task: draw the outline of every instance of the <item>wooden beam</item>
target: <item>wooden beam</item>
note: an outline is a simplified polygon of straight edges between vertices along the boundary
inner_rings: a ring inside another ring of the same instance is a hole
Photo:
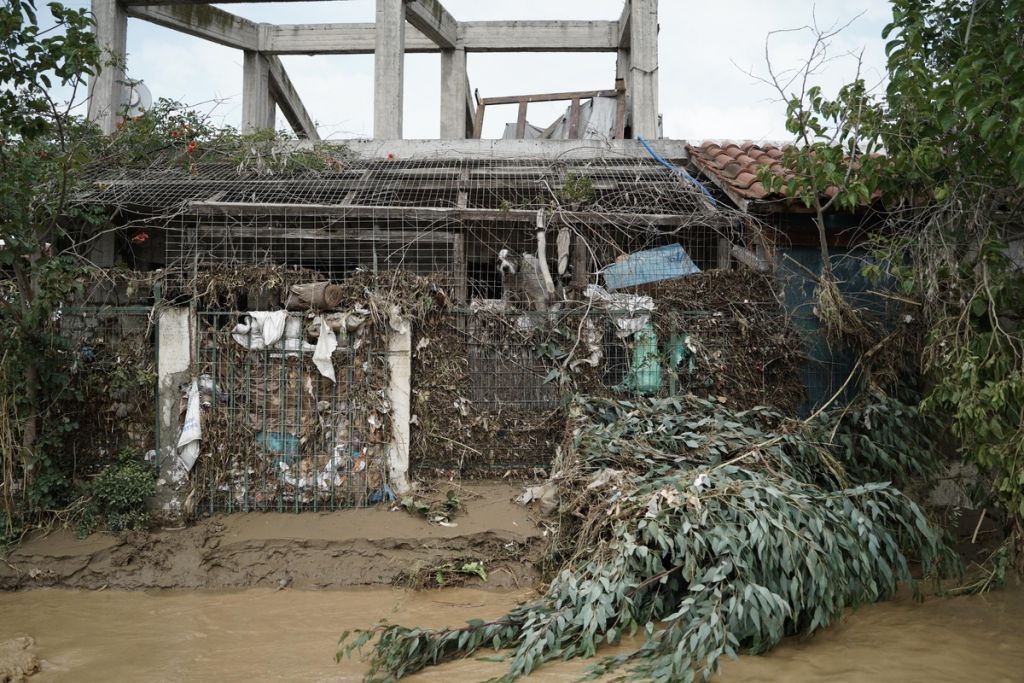
[[[165,6],[129,4],[126,8],[127,17],[140,19],[196,37],[237,49],[257,51],[259,42],[259,27],[256,23],[209,5],[193,4],[185,4]]]
[[[406,0],[405,15],[408,22],[441,48],[450,49],[456,47],[457,37],[457,23],[438,0]]]
[[[519,102],[516,129],[516,139],[524,139],[527,122],[528,101],[524,99]]]
[[[514,222],[536,224],[538,211],[525,209],[491,209],[389,206],[298,204],[247,202],[194,201],[189,204],[189,209],[204,214],[241,216],[246,215],[284,215],[296,217],[303,214],[347,218],[399,218],[407,220],[438,221],[443,220],[497,222]],[[609,225],[613,226],[636,225],[671,227],[685,226],[691,224],[707,227],[707,216],[703,214],[639,214],[612,212],[563,211],[552,216],[550,225],[570,224],[587,225]]]
[[[615,97],[619,94],[617,90],[596,90],[592,91],[581,91],[550,93],[518,96],[507,96],[480,98],[481,105],[491,105],[514,104],[525,102],[530,103],[539,102],[562,101],[577,99],[590,99],[596,97]]]
[[[271,95],[286,118],[295,134],[299,137],[316,141],[320,139],[315,123],[305,108],[302,101],[290,80],[282,62],[275,54],[267,57],[269,68],[269,83]]]
[[[481,21],[477,22],[459,22],[459,39],[468,51],[481,52],[613,52],[618,50],[618,21]]]

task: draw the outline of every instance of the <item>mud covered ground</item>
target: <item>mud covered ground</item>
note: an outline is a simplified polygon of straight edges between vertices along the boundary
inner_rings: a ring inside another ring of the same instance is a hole
[[[434,525],[401,509],[381,507],[318,514],[258,513],[213,516],[187,528],[156,530],[117,537],[97,533],[79,541],[71,531],[61,530],[29,538],[0,562],[0,590],[51,587],[124,590],[271,587],[288,587],[318,589],[381,585],[423,585],[436,579],[435,567],[481,561],[489,577],[485,583],[474,577],[444,575],[445,585],[477,585],[498,589],[530,587],[535,583],[542,545],[541,533],[528,510],[512,502],[521,489],[505,483],[479,483],[463,488],[459,496],[467,509],[453,520],[456,527]]]

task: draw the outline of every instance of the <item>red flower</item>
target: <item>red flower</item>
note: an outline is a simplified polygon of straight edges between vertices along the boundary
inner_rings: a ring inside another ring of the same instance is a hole
[[[197,144],[194,140],[189,142],[186,148],[187,153],[190,155],[194,154],[194,153],[197,148]]]
[[[149,237],[148,233],[144,231],[137,233],[137,234],[131,238],[131,242],[135,244],[140,244],[146,241]]]
[[[395,159],[395,157],[394,153],[389,152],[387,155],[387,160],[391,161]]]

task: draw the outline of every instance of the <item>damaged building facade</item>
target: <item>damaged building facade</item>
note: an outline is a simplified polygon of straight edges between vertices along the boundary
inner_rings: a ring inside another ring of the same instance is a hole
[[[131,284],[96,288],[63,321],[84,346],[97,334],[97,319],[123,324],[143,311],[158,382],[151,448],[161,466],[162,502],[168,512],[330,509],[373,504],[404,495],[418,478],[547,476],[558,453],[575,395],[662,396],[692,393],[741,406],[765,404],[797,409],[808,402],[800,346],[771,287],[786,226],[758,217],[780,203],[756,183],[757,155],[777,163],[777,148],[695,145],[661,138],[658,110],[657,0],[628,0],[617,21],[458,22],[435,0],[376,0],[376,24],[258,25],[207,4],[93,0],[98,39],[114,55],[123,57],[128,17],[142,19],[244,51],[243,131],[272,129],[277,108],[302,140],[275,151],[284,164],[198,162],[189,167],[99,168],[86,201],[106,208],[121,228],[94,245],[92,259],[104,266],[129,266]],[[283,54],[375,54],[374,139],[323,145],[278,56]],[[615,52],[618,66],[605,90],[477,98],[466,76],[467,52]],[[441,53],[441,140],[402,140],[402,59],[406,52]],[[125,76],[109,68],[92,83],[89,116],[109,132],[116,127]],[[485,111],[500,103],[520,105],[501,140],[480,140]],[[566,114],[546,127],[529,122],[529,103],[564,100]],[[316,164],[289,164],[313,156]]]

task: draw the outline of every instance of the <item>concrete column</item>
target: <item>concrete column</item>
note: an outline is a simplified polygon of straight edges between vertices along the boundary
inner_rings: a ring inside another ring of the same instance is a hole
[[[168,307],[160,310],[158,318],[157,382],[159,427],[158,425],[160,476],[157,493],[151,505],[154,510],[169,518],[180,516],[184,492],[187,482],[180,471],[176,451],[180,427],[178,421],[181,393],[179,387],[190,379],[191,343],[192,328],[189,307]]]
[[[374,63],[375,87],[374,94],[374,139],[402,139],[402,133],[405,21],[405,0],[376,0],[376,41]]]
[[[262,53],[248,50],[244,52],[243,65],[243,90],[241,131],[246,134],[250,134],[262,130],[272,129],[274,125],[274,103],[270,94],[269,71],[269,63],[267,59]]]
[[[126,51],[127,16],[122,6],[115,0],[92,0],[91,9],[96,21],[95,30],[96,40],[102,52],[103,64],[101,71],[89,80],[88,118],[98,125],[106,135],[114,132],[117,118],[120,113]]]
[[[467,59],[465,50],[461,48],[441,51],[441,139],[465,139],[467,128]]]
[[[410,490],[408,476],[410,457],[411,380],[412,324],[410,320],[393,315],[390,323],[391,327],[388,354],[389,376],[388,400],[391,406],[392,439],[388,455],[389,486],[397,497],[403,495]]]
[[[658,0],[632,0],[630,27],[630,82],[631,98],[630,107],[633,137],[642,136],[649,139],[655,139],[658,134],[659,101],[658,92]]]

